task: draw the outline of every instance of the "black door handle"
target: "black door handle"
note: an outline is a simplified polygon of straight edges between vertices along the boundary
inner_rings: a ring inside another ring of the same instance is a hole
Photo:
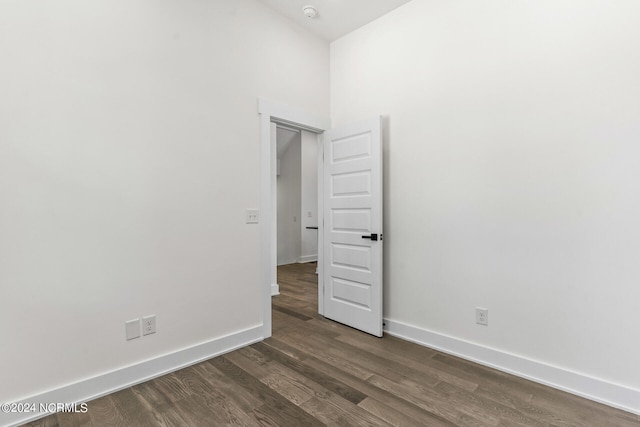
[[[377,241],[378,239],[378,234],[374,233],[370,234],[372,235],[367,236],[363,235],[362,238],[365,239],[371,239],[373,241]]]

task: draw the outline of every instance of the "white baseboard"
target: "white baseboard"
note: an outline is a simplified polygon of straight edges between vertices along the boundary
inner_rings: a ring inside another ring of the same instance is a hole
[[[209,341],[152,359],[109,372],[98,376],[86,379],[21,400],[20,403],[35,404],[38,409],[40,404],[59,403],[79,403],[87,402],[88,410],[91,411],[91,405],[89,401],[172,372],[251,344],[263,340],[263,327],[261,325]],[[50,413],[0,413],[0,425],[13,427],[36,420]]]
[[[271,285],[271,296],[275,296],[280,294],[279,291],[279,284],[276,283]]]
[[[539,383],[577,395],[600,403],[640,415],[640,390],[634,389],[540,362],[469,342],[445,335],[391,320],[385,318],[385,332],[391,335],[471,361]]]
[[[316,262],[318,258],[317,254],[315,255],[300,256],[298,260],[298,263],[303,263]]]

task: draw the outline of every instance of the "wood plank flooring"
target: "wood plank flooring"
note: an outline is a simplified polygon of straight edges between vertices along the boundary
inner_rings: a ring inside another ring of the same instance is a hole
[[[376,338],[322,318],[317,313],[317,292],[315,264],[295,264],[278,268],[281,295],[273,298],[273,338],[90,402],[86,414],[56,414],[34,422],[28,426],[220,426],[224,425],[247,426],[588,426],[640,426],[640,417],[392,337]]]

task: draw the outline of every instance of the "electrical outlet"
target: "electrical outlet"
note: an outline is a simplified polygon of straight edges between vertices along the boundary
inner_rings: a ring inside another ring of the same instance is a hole
[[[125,322],[126,340],[130,340],[141,337],[140,336],[140,319],[138,318],[139,319],[135,319],[128,321]]]
[[[258,224],[259,222],[259,210],[257,209],[246,209],[245,216],[245,220],[246,224]]]
[[[142,323],[143,335],[147,335],[156,333],[156,318],[155,314],[150,316],[144,317],[142,319]]]
[[[476,323],[481,325],[488,326],[488,309],[480,308],[476,308]]]

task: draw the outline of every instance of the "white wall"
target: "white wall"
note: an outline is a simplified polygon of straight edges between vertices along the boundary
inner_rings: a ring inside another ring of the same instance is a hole
[[[301,136],[298,132],[280,158],[280,174],[277,179],[277,265],[293,264],[298,261],[301,251],[301,238],[300,221],[301,199]]]
[[[328,115],[328,45],[253,0],[216,1],[174,0],[34,0],[0,2],[0,290],[0,333],[2,337],[0,402],[12,401],[262,324],[263,291],[259,271],[260,256],[259,227],[245,224],[244,209],[260,206],[258,95],[322,115]],[[124,338],[124,321],[150,314],[158,315],[158,334],[128,342]]]
[[[301,219],[301,245],[300,262],[316,261],[318,254],[318,234],[317,230],[309,229],[305,228],[311,226],[315,227],[318,226],[317,208],[318,190],[318,151],[317,134],[305,131],[301,131],[301,211],[300,215]]]
[[[334,127],[379,113],[385,114],[385,317],[399,323],[511,354],[634,390],[640,391],[640,346],[634,331],[640,323],[640,221],[640,167],[640,57],[638,53],[640,3],[634,0],[415,1],[331,44],[331,111]],[[475,325],[474,308],[489,308],[489,327]]]

